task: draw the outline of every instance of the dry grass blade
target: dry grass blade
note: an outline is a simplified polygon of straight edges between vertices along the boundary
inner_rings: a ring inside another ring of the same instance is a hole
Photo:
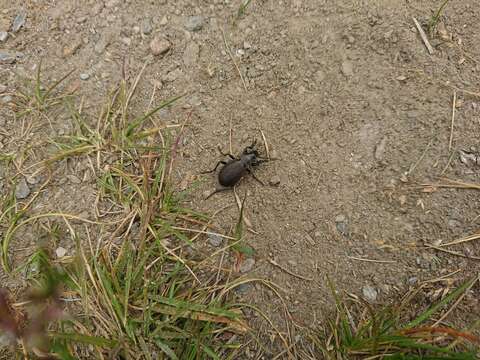
[[[455,113],[457,94],[455,90],[453,93],[452,109],[451,126],[450,132],[449,147],[449,151],[453,150],[452,149],[453,139],[454,125],[455,117]]]
[[[453,180],[446,178],[441,178],[440,180],[446,181],[443,183],[427,183],[421,184],[422,187],[435,188],[456,188],[461,189],[480,190],[480,184],[465,182],[457,180]]]
[[[347,256],[347,258],[354,260],[367,262],[378,263],[395,263],[398,261],[390,260],[379,260],[363,258],[355,257],[351,256]]]
[[[480,257],[474,256],[468,256],[461,253],[445,249],[441,247],[428,244],[425,244],[426,247],[429,248],[446,253],[456,256],[462,257],[464,258],[476,260],[480,260]]]
[[[453,241],[448,243],[436,245],[439,247],[444,247],[461,244],[464,243],[480,239],[480,233],[478,233],[473,235],[472,235],[459,239]]]
[[[429,53],[431,56],[434,52],[434,50],[433,48],[429,42],[428,38],[422,27],[419,23],[416,18],[412,17],[412,18],[417,29],[421,38]]]
[[[308,278],[301,275],[295,273],[289,270],[278,263],[274,260],[273,259],[269,259],[269,262],[273,265],[277,267],[290,275],[297,278],[307,281],[313,281],[313,278]]]
[[[226,35],[223,29],[221,29],[223,39],[225,48],[239,75],[241,79],[245,92],[248,92],[247,86],[244,78],[241,71],[236,62],[229,46],[227,42]]]

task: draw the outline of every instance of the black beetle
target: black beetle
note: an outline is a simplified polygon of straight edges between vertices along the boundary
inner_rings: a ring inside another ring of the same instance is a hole
[[[253,173],[253,168],[264,162],[268,161],[268,159],[261,158],[257,149],[256,148],[256,140],[250,145],[245,148],[238,158],[231,154],[225,154],[220,151],[223,156],[227,156],[231,159],[228,161],[219,161],[213,169],[209,171],[202,172],[202,174],[215,172],[220,164],[224,165],[221,169],[218,175],[218,181],[221,187],[217,189],[205,198],[207,199],[218,192],[230,189],[238,183],[240,179],[248,173],[252,175],[253,178],[261,184],[264,185]]]

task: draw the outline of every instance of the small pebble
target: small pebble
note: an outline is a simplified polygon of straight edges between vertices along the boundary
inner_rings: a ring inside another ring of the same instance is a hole
[[[5,42],[7,40],[8,36],[8,32],[2,31],[0,31],[0,42]]]
[[[280,184],[281,180],[279,176],[278,175],[274,175],[269,181],[269,184],[273,186],[278,186]]]
[[[387,139],[388,138],[384,137],[382,139],[376,147],[375,150],[374,156],[377,161],[382,161],[384,158],[385,149],[387,144]]]
[[[341,66],[341,70],[343,74],[344,75],[348,77],[352,76],[353,74],[353,66],[352,62],[347,60],[348,61],[344,61]]]
[[[16,60],[17,58],[15,54],[8,52],[0,50],[0,64],[12,64],[17,61]]]
[[[20,12],[22,13],[17,14],[15,18],[14,19],[12,26],[12,32],[17,32],[21,29],[20,28],[24,26],[26,19],[26,13],[24,12]]]
[[[37,184],[39,181],[40,180],[36,177],[32,175],[30,175],[26,177],[26,180],[28,184],[33,185]]]
[[[153,29],[152,24],[150,19],[144,19],[141,25],[141,28],[142,32],[144,35],[148,35],[152,33]]]
[[[2,93],[6,91],[7,90],[7,86],[2,84],[0,84],[0,93]]]
[[[5,95],[7,96],[3,96],[1,99],[1,102],[5,104],[11,102],[13,100],[12,96],[8,95]]]
[[[416,277],[412,277],[408,279],[407,282],[408,284],[412,286],[416,284],[417,282],[418,284],[418,278]]]
[[[24,199],[28,197],[30,193],[30,188],[29,188],[25,179],[26,178],[21,178],[19,182],[17,184],[15,191],[15,197],[18,199]]]
[[[165,26],[168,22],[168,20],[166,16],[163,16],[162,19],[161,19],[159,24],[162,26]]]
[[[239,295],[244,295],[249,292],[252,288],[252,285],[249,283],[243,283],[236,287],[235,286],[234,292]]]
[[[157,35],[150,43],[150,49],[153,55],[157,56],[166,53],[171,47],[171,43],[163,37],[158,37]]]
[[[362,288],[362,292],[363,296],[368,302],[372,303],[376,301],[378,294],[377,290],[373,287],[368,285]]]
[[[84,80],[88,80],[90,77],[91,76],[87,73],[81,73],[80,75],[80,79],[86,81]]]
[[[55,251],[57,258],[61,258],[63,257],[67,254],[67,250],[66,249],[62,247],[58,247]]]
[[[208,240],[211,246],[217,247],[221,246],[223,242],[223,238],[219,235],[215,234],[209,234],[208,236]]]
[[[188,31],[192,31],[192,32],[201,30],[202,29],[204,25],[205,19],[204,17],[200,15],[195,15],[197,16],[192,16],[187,19],[185,23],[185,27]]]
[[[249,258],[245,259],[239,269],[240,272],[242,273],[246,273],[252,270],[255,264],[255,259],[253,258]]]

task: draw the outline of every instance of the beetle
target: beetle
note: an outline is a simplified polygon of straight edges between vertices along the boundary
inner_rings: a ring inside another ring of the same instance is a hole
[[[253,173],[253,169],[262,163],[266,162],[269,160],[259,156],[259,152],[256,148],[256,141],[255,139],[251,145],[246,147],[238,158],[233,155],[228,153],[226,154],[219,150],[222,155],[230,158],[229,161],[220,160],[212,170],[202,172],[202,174],[212,173],[216,171],[219,166],[223,165],[218,175],[218,183],[221,186],[205,198],[207,199],[216,193],[219,192],[231,189],[247,174],[251,174],[253,178],[261,184],[264,185],[262,181],[257,178]]]

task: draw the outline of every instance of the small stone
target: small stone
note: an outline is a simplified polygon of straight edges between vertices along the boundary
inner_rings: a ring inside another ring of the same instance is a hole
[[[7,86],[2,84],[0,84],[0,93],[3,93],[7,90]]]
[[[38,178],[32,175],[28,175],[30,176],[26,176],[26,180],[28,184],[33,185],[34,185],[38,184],[39,180]]]
[[[62,247],[58,247],[55,251],[57,258],[61,258],[63,257],[67,254],[67,250],[66,249]]]
[[[346,222],[346,217],[343,215],[338,215],[335,219],[336,227],[340,234],[341,234],[344,236],[348,236],[349,231],[348,230],[348,226]]]
[[[30,190],[25,179],[26,178],[21,178],[19,182],[17,184],[15,191],[15,195],[17,199],[24,199],[28,197],[30,193]]]
[[[407,282],[408,284],[412,286],[418,283],[418,278],[416,277],[412,277],[408,279]]]
[[[187,19],[185,23],[185,27],[188,31],[192,31],[192,32],[201,30],[202,29],[204,25],[205,19],[204,17],[200,15],[195,15],[197,16],[192,16]]]
[[[401,75],[395,78],[399,81],[403,81],[407,80],[407,77],[403,75]]]
[[[167,16],[163,16],[159,23],[162,27],[163,26],[167,25],[168,21]]]
[[[373,287],[368,285],[362,288],[362,292],[363,296],[368,302],[372,303],[376,301],[378,294],[377,290]]]
[[[0,31],[0,42],[5,42],[7,40],[8,36],[8,32],[4,31]]]
[[[272,186],[278,186],[280,184],[281,180],[279,176],[278,175],[274,175],[274,177],[273,175],[269,181],[269,184]]]
[[[200,50],[198,45],[194,42],[192,41],[187,45],[183,56],[183,60],[184,64],[187,68],[191,68],[197,64]]]
[[[90,77],[91,76],[87,73],[81,73],[80,75],[80,79],[86,81],[84,80],[88,80]]]
[[[106,0],[105,7],[110,8],[117,6],[120,2],[120,0],[108,0],[107,2]]]
[[[387,138],[385,137],[383,137],[381,141],[376,145],[374,156],[377,161],[381,161],[384,159],[384,155],[387,142]]]
[[[217,247],[221,246],[223,242],[223,238],[220,235],[216,234],[208,234],[208,240],[211,246],[216,247]]]
[[[12,64],[16,62],[16,55],[12,53],[0,50],[0,64]]]
[[[80,37],[76,37],[78,38],[72,39],[74,40],[63,48],[63,57],[68,57],[74,55],[79,48],[80,48],[82,44],[82,40]]]
[[[249,283],[243,283],[236,287],[235,286],[234,292],[239,295],[244,295],[249,292],[252,288],[252,285]]]
[[[182,74],[182,71],[178,68],[176,68],[176,69],[169,72],[163,79],[166,82],[172,82],[179,78]]]
[[[341,66],[341,71],[345,76],[349,77],[353,75],[353,65],[351,61],[346,60],[346,61],[343,62]]]
[[[244,41],[243,46],[244,49],[247,50],[252,48],[250,47],[252,47],[250,43],[246,41]]]
[[[21,13],[17,14],[15,18],[14,19],[12,26],[12,32],[16,33],[17,32],[24,26],[26,19],[26,14],[23,10]]]
[[[150,19],[144,19],[141,25],[141,28],[142,32],[144,35],[148,35],[152,33],[153,29],[152,24]]]
[[[166,38],[156,36],[150,43],[150,49],[153,55],[157,56],[165,53],[171,48],[171,44]]]
[[[255,264],[255,259],[253,258],[248,258],[246,259],[245,259],[239,269],[239,270],[241,273],[245,273],[250,272],[253,268]]]
[[[5,104],[6,104],[12,101],[13,100],[12,96],[8,95],[5,96],[4,95],[1,99],[1,102]]]

